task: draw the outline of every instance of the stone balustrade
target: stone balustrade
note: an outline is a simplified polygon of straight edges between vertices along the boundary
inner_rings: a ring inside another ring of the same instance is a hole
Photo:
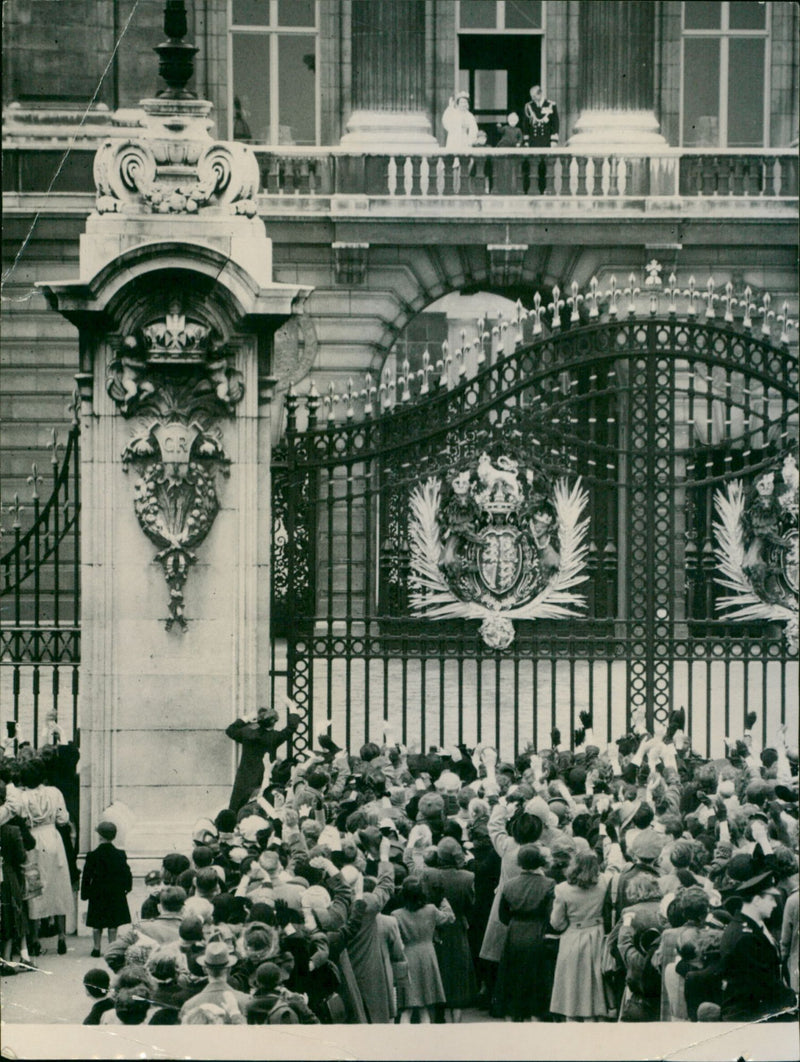
[[[547,196],[565,198],[633,198],[673,196],[727,196],[796,199],[798,194],[798,160],[796,152],[779,150],[749,152],[669,149],[643,154],[612,152],[575,153],[569,150],[477,149],[467,155],[442,152],[404,154],[346,153],[339,150],[255,149],[262,173],[262,195],[345,195],[432,198],[459,196]]]
[[[791,149],[732,150],[664,148],[635,153],[610,150],[475,149],[467,155],[437,150],[408,153],[363,153],[341,148],[253,147],[261,175],[260,202],[270,212],[325,211],[335,199],[337,209],[374,200],[375,209],[411,210],[425,205],[467,209],[492,209],[492,200],[509,207],[509,200],[525,200],[525,213],[535,201],[554,212],[607,206],[613,209],[671,208],[680,204],[702,212],[721,211],[734,199],[739,210],[748,199],[754,207],[795,210],[798,196],[798,155]],[[93,152],[73,149],[55,187],[49,187],[57,153],[25,145],[3,151],[4,192],[90,191]]]

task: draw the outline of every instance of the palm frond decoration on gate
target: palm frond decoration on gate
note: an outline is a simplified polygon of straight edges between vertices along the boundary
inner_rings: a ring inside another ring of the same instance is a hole
[[[745,622],[756,620],[784,623],[788,649],[795,654],[798,650],[798,472],[796,459],[792,453],[786,455],[781,466],[768,469],[759,475],[753,488],[747,492],[737,479],[715,494],[715,507],[718,518],[714,526],[717,541],[716,552],[719,573],[715,581],[731,593],[717,601],[717,608],[726,620]]]
[[[564,619],[581,615],[586,599],[573,588],[589,579],[586,569],[589,520],[582,517],[589,499],[579,480],[571,487],[565,477],[555,482],[550,499],[536,492],[531,470],[520,469],[517,461],[501,456],[495,463],[484,453],[474,469],[460,469],[445,484],[445,504],[441,480],[434,476],[415,488],[409,499],[411,517],[409,526],[411,613],[430,620],[480,619],[482,640],[492,649],[506,649],[514,639],[513,620]]]

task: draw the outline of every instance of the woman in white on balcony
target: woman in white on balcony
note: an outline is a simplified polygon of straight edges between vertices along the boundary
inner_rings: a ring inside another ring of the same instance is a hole
[[[446,149],[456,151],[467,151],[477,143],[479,131],[476,120],[469,109],[469,95],[465,90],[457,93],[455,97],[451,97],[442,119],[444,128],[447,134]]]

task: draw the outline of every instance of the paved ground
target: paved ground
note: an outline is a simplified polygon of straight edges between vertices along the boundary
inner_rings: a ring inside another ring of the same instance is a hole
[[[70,935],[68,939],[68,950],[66,956],[56,955],[56,938],[46,938],[42,940],[43,954],[35,960],[37,970],[2,978],[2,1017],[5,1024],[82,1024],[92,1004],[82,987],[83,976],[90,969],[97,967],[107,968],[103,960],[90,958],[91,937],[87,935]],[[463,1022],[468,1023],[491,1021],[483,1011],[469,1010],[464,1013]],[[3,1040],[13,1045],[13,1036],[6,1030]]]
[[[82,1023],[92,1005],[81,984],[84,974],[91,968],[104,966],[103,961],[90,958],[91,936],[68,936],[68,949],[66,957],[56,955],[56,938],[42,939],[43,954],[35,960],[36,970],[2,979],[2,1011],[4,1023]]]

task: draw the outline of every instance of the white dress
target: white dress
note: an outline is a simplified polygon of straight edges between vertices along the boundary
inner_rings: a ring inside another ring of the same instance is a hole
[[[73,895],[65,849],[55,825],[67,825],[69,818],[63,796],[56,787],[41,785],[34,789],[22,789],[21,794],[21,813],[27,819],[37,847],[31,854],[38,858],[39,869],[44,887],[42,895],[28,901],[29,916],[34,919],[58,915],[68,915],[73,906]]]
[[[443,115],[443,126],[447,133],[446,150],[467,151],[476,144],[478,136],[478,127],[475,119],[471,112],[462,110],[455,106],[448,106]]]

